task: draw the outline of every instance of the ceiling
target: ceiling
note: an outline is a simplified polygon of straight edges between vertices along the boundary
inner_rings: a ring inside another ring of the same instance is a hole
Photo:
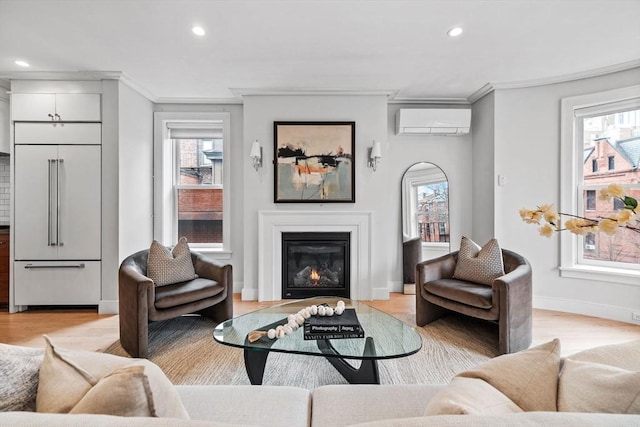
[[[0,78],[68,77],[118,76],[155,102],[239,102],[245,94],[306,92],[385,93],[394,101],[469,102],[487,87],[516,87],[582,77],[640,66],[640,0],[420,0],[408,1],[344,0],[340,1],[304,0],[0,0]],[[457,24],[465,29],[457,39],[448,37],[446,31]],[[204,37],[195,36],[190,29],[196,24],[207,30]],[[13,63],[19,58],[31,63],[27,69]]]

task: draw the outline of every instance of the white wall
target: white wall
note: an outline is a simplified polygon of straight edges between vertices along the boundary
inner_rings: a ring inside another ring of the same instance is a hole
[[[385,152],[381,167],[388,182],[388,193],[384,196],[385,204],[379,207],[387,211],[387,216],[392,226],[389,244],[385,250],[390,263],[390,279],[393,291],[402,292],[402,234],[401,211],[401,180],[405,170],[417,162],[430,162],[440,167],[448,178],[449,185],[450,243],[452,251],[458,249],[462,235],[471,235],[472,229],[471,201],[472,197],[472,134],[457,136],[411,135],[395,135],[395,114],[399,108],[440,108],[444,106],[409,104],[390,104],[388,109],[387,126],[388,148]],[[460,108],[454,105],[450,108]]]
[[[493,92],[473,104],[472,115],[472,132],[473,136],[472,163],[473,170],[471,207],[472,233],[471,237],[477,244],[482,245],[495,236],[494,211],[494,188],[497,178],[495,170],[495,149],[494,145],[495,137],[495,97]]]
[[[598,77],[544,86],[507,90],[496,90],[495,95],[495,125],[494,174],[504,174],[508,182],[503,187],[493,186],[495,219],[495,234],[501,245],[524,255],[532,263],[534,279],[534,306],[538,307],[597,316],[631,322],[631,311],[640,311],[640,284],[630,285],[608,282],[562,278],[558,275],[559,251],[558,235],[548,239],[539,236],[536,228],[521,221],[517,210],[523,207],[532,207],[544,203],[559,204],[560,138],[560,98],[587,94],[629,86],[640,82],[640,67],[631,70]],[[484,167],[481,160],[474,157],[474,168]]]
[[[391,277],[389,248],[396,244],[399,232],[396,211],[400,204],[399,193],[395,199],[390,194],[391,183],[388,177],[394,167],[390,157],[390,144],[387,140],[387,98],[381,95],[361,96],[244,96],[244,128],[242,162],[233,164],[242,165],[245,177],[243,190],[244,204],[244,279],[243,298],[257,298],[258,268],[257,238],[258,234],[258,210],[352,210],[373,211],[372,268],[374,299],[388,298],[388,288]],[[274,156],[273,121],[356,121],[356,148],[354,157],[356,172],[355,203],[295,203],[277,204],[273,202],[274,190]],[[383,158],[376,173],[367,167],[367,153],[374,140],[381,142]],[[257,173],[249,163],[249,153],[251,145],[257,138],[263,146],[263,167]],[[399,177],[396,184],[399,189]]]
[[[153,103],[121,82],[119,88],[119,142],[118,163],[119,179],[119,262],[128,256],[140,250],[148,248],[152,242],[153,222]]]
[[[152,204],[152,141],[153,120],[152,103],[135,91],[117,80],[104,80],[102,84],[102,114],[103,126],[102,161],[102,287],[99,309],[101,313],[115,313],[118,309],[118,269],[121,261],[127,256],[150,245],[152,233],[152,220],[150,208]]]
[[[119,264],[118,254],[119,242],[119,226],[118,201],[119,193],[118,176],[119,112],[119,82],[115,80],[104,80],[102,84],[102,214],[102,270],[101,274],[102,280],[101,299],[98,312],[105,313],[117,312],[118,286],[117,280]]]

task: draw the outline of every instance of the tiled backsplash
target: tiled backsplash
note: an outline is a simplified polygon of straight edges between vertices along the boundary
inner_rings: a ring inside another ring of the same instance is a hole
[[[2,156],[0,159],[0,225],[9,224],[10,218],[10,157],[6,156]]]

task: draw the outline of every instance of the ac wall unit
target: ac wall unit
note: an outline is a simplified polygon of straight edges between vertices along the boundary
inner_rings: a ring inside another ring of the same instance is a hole
[[[429,134],[430,135],[460,135],[469,133],[471,121],[471,108],[454,109],[430,108],[428,109],[399,109],[396,115],[396,134],[401,135]]]

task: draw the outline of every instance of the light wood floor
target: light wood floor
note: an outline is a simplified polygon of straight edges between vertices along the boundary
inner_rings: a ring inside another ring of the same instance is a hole
[[[22,313],[9,314],[5,311],[0,312],[0,342],[8,344],[41,347],[45,344],[41,334],[48,334],[59,345],[68,348],[96,351],[102,350],[118,340],[118,315],[100,315],[93,309],[33,309]],[[588,348],[640,339],[640,326],[598,318],[539,309],[535,309],[533,324],[533,345],[543,343],[557,337],[561,340],[562,355],[568,355]],[[415,313],[415,296],[392,293],[390,300],[381,300],[366,302],[371,306],[391,314]],[[234,295],[234,316],[278,303],[274,302],[241,301],[239,295]]]

